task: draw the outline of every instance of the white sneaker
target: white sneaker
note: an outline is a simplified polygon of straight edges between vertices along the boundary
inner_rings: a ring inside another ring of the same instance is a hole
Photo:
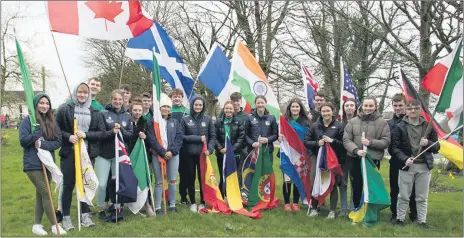
[[[327,217],[327,219],[334,219],[335,217],[335,213],[336,212],[333,211],[329,212],[329,213]]]
[[[68,233],[60,226],[62,225],[58,224],[58,228],[60,233],[60,235],[65,235]],[[52,225],[52,230],[51,228],[52,233],[56,235],[58,234],[57,232],[56,225]]]
[[[196,204],[192,204],[190,207],[190,210],[195,213],[197,213],[198,212],[198,208]]]
[[[43,225],[39,224],[34,224],[32,228],[32,230],[33,234],[41,236],[45,236],[49,234],[43,229]]]
[[[206,207],[205,206],[204,204],[200,204],[198,207],[198,212],[199,212]]]
[[[91,213],[83,213],[81,216],[81,225],[85,227],[92,227],[96,226],[91,219],[90,214]]]
[[[318,212],[317,209],[315,209],[311,210],[311,213],[309,215],[309,217],[314,217],[318,216]]]

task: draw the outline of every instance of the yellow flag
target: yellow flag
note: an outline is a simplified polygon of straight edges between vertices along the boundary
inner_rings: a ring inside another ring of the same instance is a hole
[[[77,197],[79,201],[85,201],[84,186],[83,186],[81,170],[80,147],[80,146],[82,139],[79,139],[78,143],[74,144],[75,166],[75,177],[76,185],[75,183],[77,193]],[[78,120],[74,119],[74,134],[76,134],[78,130],[77,127],[77,121]]]

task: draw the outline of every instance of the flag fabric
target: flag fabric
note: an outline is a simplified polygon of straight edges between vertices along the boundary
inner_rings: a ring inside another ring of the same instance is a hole
[[[340,59],[340,83],[341,87],[340,90],[341,94],[340,101],[340,106],[338,118],[342,118],[343,114],[343,102],[347,100],[348,98],[352,98],[356,100],[358,106],[360,103],[356,87],[354,86],[352,78],[350,74],[346,68],[345,68],[341,57]]]
[[[457,46],[452,53],[447,56],[431,69],[427,75],[431,74],[430,77],[426,76],[423,81],[424,88],[429,89],[441,88],[439,100],[436,107],[436,112],[445,112],[449,120],[448,125],[451,131],[463,124],[463,80],[462,76],[463,74],[462,65],[459,59],[462,47],[462,42],[460,38]],[[436,79],[436,82],[432,81]]]
[[[439,153],[449,160],[462,170],[463,166],[463,146],[451,137],[447,139],[439,141],[440,145]],[[405,96],[407,100],[415,99],[420,101],[422,105],[425,105],[414,87],[403,71],[404,70],[399,69],[400,80],[402,81],[402,89]],[[426,107],[422,106],[421,115],[426,121],[432,120],[432,125],[437,134],[439,139],[444,137],[448,133],[445,133],[441,127],[435,119],[431,117],[431,115],[429,111]]]
[[[130,159],[128,155],[123,141],[119,140],[118,134],[115,135],[116,161],[116,185],[117,203],[132,203],[137,201],[138,193],[137,194],[138,186],[138,180],[134,173],[132,168]],[[122,138],[121,132],[119,132],[119,136]]]
[[[279,199],[275,197],[275,176],[273,170],[269,151],[266,144],[265,146],[264,144],[259,147],[259,152],[257,160],[254,174],[251,187],[248,198],[247,206],[252,208],[252,212],[258,211],[264,209],[269,209],[276,208],[279,204]]]
[[[248,200],[248,196],[250,192],[252,186],[253,178],[255,172],[256,164],[258,158],[259,152],[259,148],[256,148],[252,150],[252,151],[244,160],[242,167],[242,188],[241,188],[243,204],[247,204]]]
[[[15,39],[17,53],[18,55],[18,61],[20,68],[21,75],[25,96],[26,103],[28,110],[29,118],[31,122],[31,128],[33,132],[37,123],[35,115],[35,110],[33,102],[34,93],[33,92],[32,84],[27,66],[19,42]],[[56,165],[50,152],[39,148],[38,151],[38,156],[41,161],[50,172],[52,179],[56,184],[55,191],[63,181],[63,175],[60,169]]]
[[[76,167],[76,176],[80,176],[81,178],[80,180],[82,184],[82,188],[78,188],[77,191],[82,192],[83,190],[83,194],[79,200],[79,201],[87,203],[89,205],[93,206],[92,201],[96,194],[99,182],[93,167],[88,153],[87,148],[83,139],[79,139],[78,144],[78,148],[80,155],[80,161],[75,158],[75,160],[80,162],[79,166],[80,170],[77,170],[77,165]],[[81,171],[79,174],[77,171]]]
[[[229,137],[227,135],[226,142],[226,147],[227,151],[224,157],[224,183],[227,200],[227,202],[231,210],[235,213],[246,216],[256,219],[260,219],[263,215],[259,212],[249,212],[243,208],[243,203],[240,191],[238,180],[236,160],[235,155],[234,157],[233,147]]]
[[[47,1],[47,10],[52,31],[68,34],[78,35],[86,37],[107,40],[118,40],[131,38],[139,35],[147,30],[153,25],[153,21],[149,19],[142,14],[142,9],[140,1],[121,1],[123,2],[110,1]]]
[[[145,149],[139,137],[129,157],[131,162],[133,171],[136,177],[138,182],[137,193],[137,201],[132,203],[126,203],[127,207],[135,214],[136,214],[142,209],[145,204],[147,200],[149,187],[149,181],[150,176],[148,172],[149,171],[148,164],[148,160]]]
[[[207,146],[204,142],[200,158],[200,171],[201,183],[204,201],[208,206],[200,211],[200,213],[214,213],[231,214],[231,211],[222,197],[211,163],[209,156],[206,156],[204,152],[207,150]]]
[[[219,95],[218,100],[221,101],[227,101],[233,92],[240,92],[245,100],[251,105],[254,105],[254,101],[257,95],[262,95],[266,97],[267,101],[267,108],[271,114],[278,118],[281,113],[279,104],[265,75],[258,62],[251,53],[242,41],[238,40],[235,45],[228,82],[225,86],[226,93]]]
[[[311,167],[310,158],[303,143],[299,138],[297,133],[282,115],[280,118],[280,132],[283,136],[280,146],[280,168],[284,174],[290,177],[291,181],[294,183],[298,190],[300,197],[304,204],[308,204],[311,196],[311,190],[310,173]]]
[[[86,202],[85,192],[84,188],[82,174],[78,171],[82,171],[81,164],[81,145],[79,140],[74,146],[75,167],[75,183],[77,200],[81,202]],[[77,133],[78,129],[77,123],[77,119],[73,119],[73,126],[74,134]]]
[[[153,70],[153,55],[155,55],[158,60],[159,69],[160,73],[159,76],[165,79],[172,88],[180,89],[185,92],[183,104],[185,105],[189,105],[188,101],[193,89],[194,81],[189,71],[187,66],[179,55],[171,39],[168,34],[156,20],[152,27],[138,36],[129,40],[125,52],[126,56],[139,63],[151,70]]]
[[[314,101],[313,103],[314,96],[316,92],[319,92],[320,88],[318,83],[310,72],[308,68],[301,63],[301,70],[304,88],[305,92],[305,96],[308,107],[312,110],[316,109],[315,108]]]
[[[380,211],[390,206],[390,199],[386,189],[385,184],[376,166],[370,157],[370,153],[367,153],[366,157],[362,158],[359,163],[361,163],[361,170],[363,178],[363,190],[362,197],[359,204],[357,206],[352,212],[350,212],[349,217],[354,223],[365,222],[366,227],[370,227],[376,224],[380,219]]]
[[[342,176],[343,174],[340,164],[338,162],[337,156],[330,144],[326,143],[319,148],[317,159],[317,164],[316,173],[312,190],[312,195],[318,202],[318,207],[324,204],[326,196],[331,193],[334,187],[336,181],[335,177],[338,175]]]

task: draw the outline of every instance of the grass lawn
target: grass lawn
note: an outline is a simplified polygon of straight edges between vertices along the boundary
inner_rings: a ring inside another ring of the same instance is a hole
[[[178,204],[178,214],[168,213],[168,217],[145,218],[139,215],[134,215],[125,209],[124,220],[117,224],[100,222],[96,216],[93,220],[98,225],[93,228],[83,228],[81,232],[76,231],[68,232],[69,236],[215,236],[352,236],[463,236],[463,208],[462,177],[457,177],[453,180],[442,174],[438,184],[449,187],[458,192],[435,192],[432,188],[429,196],[428,217],[429,230],[424,230],[406,221],[406,226],[399,228],[389,223],[390,212],[388,208],[381,212],[381,221],[374,227],[366,228],[359,224],[354,226],[345,218],[339,218],[329,221],[325,219],[328,213],[327,205],[318,218],[309,218],[306,214],[306,208],[299,212],[288,213],[283,211],[283,200],[277,209],[263,212],[263,218],[259,220],[253,220],[239,215],[195,214],[189,211],[187,207]],[[4,134],[9,136],[8,145],[2,147],[1,168],[1,192],[2,236],[33,236],[31,230],[34,220],[35,188],[22,170],[22,150],[18,141],[18,135],[16,130],[4,130]],[[282,178],[277,160],[273,165],[277,175],[276,195],[282,200]],[[380,169],[388,190],[388,161],[384,161]],[[74,198],[71,214],[75,226],[77,229],[76,203]],[[44,215],[42,223],[47,231],[51,226]],[[56,205],[58,192],[52,194]],[[217,168],[214,158],[212,158],[213,165],[216,170]],[[232,227],[226,230],[226,226]]]

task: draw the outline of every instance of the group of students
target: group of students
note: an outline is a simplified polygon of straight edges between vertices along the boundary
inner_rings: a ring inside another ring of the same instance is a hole
[[[159,144],[154,134],[151,93],[144,93],[141,98],[130,100],[132,95],[130,87],[125,85],[111,93],[111,103],[104,107],[94,99],[101,89],[101,82],[96,78],[91,78],[88,82],[78,85],[69,101],[60,106],[55,118],[52,111],[49,97],[43,92],[33,98],[37,123],[32,131],[29,116],[22,121],[19,130],[20,142],[24,152],[22,168],[36,188],[35,223],[32,230],[35,235],[47,235],[40,222],[44,212],[52,226],[52,233],[56,234],[56,226],[63,234],[74,228],[70,215],[72,195],[75,184],[74,146],[81,138],[85,143],[90,159],[94,165],[99,184],[97,191],[97,208],[100,219],[123,220],[122,204],[116,204],[115,178],[116,166],[115,135],[121,135],[129,154],[139,138],[146,140],[146,150],[152,158],[152,166],[155,176],[155,207],[151,208],[151,197],[147,197],[145,208],[148,215],[161,214],[162,179],[161,168],[158,156],[166,160],[169,197],[169,212],[176,212],[177,172],[180,177],[179,187],[180,203],[189,206],[192,212],[197,212],[205,207],[200,179],[200,157],[202,153],[209,155],[215,151],[220,175],[220,190],[224,197],[222,169],[226,136],[230,137],[238,168],[240,168],[249,153],[263,144],[267,144],[271,162],[273,162],[274,142],[282,140],[276,118],[266,109],[267,99],[263,96],[257,96],[254,102],[255,108],[250,115],[245,113],[241,107],[242,96],[239,92],[232,93],[217,119],[206,114],[206,100],[200,96],[194,96],[190,101],[190,110],[182,105],[184,94],[180,89],[173,89],[169,96],[162,94],[160,108],[164,133]],[[365,97],[358,113],[355,99],[348,99],[343,104],[343,117],[341,121],[336,120],[335,107],[326,100],[324,93],[316,93],[314,100],[317,109],[307,113],[300,99],[292,99],[286,107],[285,117],[303,142],[311,158],[310,180],[314,182],[318,149],[325,143],[330,143],[334,149],[343,172],[330,196],[330,210],[328,218],[335,218],[335,210],[340,192],[341,208],[340,216],[346,216],[348,211],[347,197],[348,177],[351,181],[352,193],[352,204],[360,205],[363,183],[359,159],[369,153],[378,168],[384,156],[384,150],[388,148],[390,155],[390,175],[392,220],[399,225],[403,225],[409,201],[411,208],[410,218],[417,221],[421,226],[426,227],[426,220],[428,185],[433,164],[432,153],[437,153],[439,147],[438,143],[417,159],[413,159],[421,150],[437,140],[437,134],[433,131],[424,139],[426,123],[420,116],[420,101],[407,101],[401,93],[393,97],[394,118],[387,122],[379,113],[375,97]],[[60,167],[63,174],[63,183],[60,191],[57,214],[53,214],[48,196],[45,178],[37,152],[37,147],[52,153],[60,148]],[[286,176],[283,183],[284,209],[300,211],[298,190],[293,184],[293,205],[289,205],[292,183]],[[85,227],[95,226],[88,205],[81,202],[81,224]],[[318,216],[320,204],[313,198],[308,211],[309,216]],[[200,185],[200,204],[195,201],[195,182],[197,178]],[[62,217],[62,225],[55,226],[54,216]],[[77,133],[73,128],[73,119],[77,120]],[[239,182],[241,187],[241,169],[239,170]],[[202,150],[205,143],[208,150]],[[110,198],[113,205],[108,206]]]

